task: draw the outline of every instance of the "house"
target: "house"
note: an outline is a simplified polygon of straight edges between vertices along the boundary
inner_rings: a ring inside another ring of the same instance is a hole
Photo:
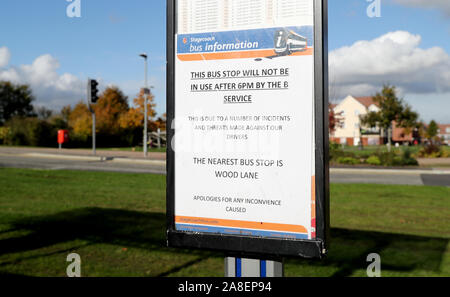
[[[447,145],[450,145],[450,124],[439,124],[438,127],[439,127],[438,132],[438,136],[441,140],[442,138],[443,143]]]
[[[420,137],[418,134],[418,129],[407,129],[396,126],[396,122],[392,122],[392,141],[395,145],[396,143],[403,144],[407,143],[409,144],[413,144],[416,140],[418,144],[419,142],[420,144]]]
[[[373,99],[373,97],[358,97],[348,96],[337,105],[332,105],[335,114],[339,114],[343,121],[340,127],[336,127],[336,130],[330,134],[330,141],[351,146],[359,146],[361,141],[363,146],[372,145],[379,145],[387,143],[387,136],[383,130],[377,127],[374,128],[361,126],[360,117],[370,112],[377,112],[380,110],[378,105]],[[397,126],[395,120],[392,124],[392,132],[391,139],[393,144],[419,144],[421,140],[418,129],[407,129]],[[443,125],[442,131],[450,130],[450,127]],[[444,138],[446,137],[450,138],[450,134],[444,134]],[[450,139],[446,139],[448,143]]]
[[[348,96],[333,108],[336,114],[341,114],[343,121],[340,127],[336,127],[336,130],[330,136],[330,141],[351,146],[355,146],[360,145],[361,140],[363,145],[377,145],[382,144],[383,132],[378,128],[362,127],[360,119],[360,116],[364,115],[371,111],[376,112],[380,109],[374,101],[372,97],[358,97]]]

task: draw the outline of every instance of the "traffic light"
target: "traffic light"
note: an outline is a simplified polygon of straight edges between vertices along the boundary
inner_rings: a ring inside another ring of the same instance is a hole
[[[97,85],[98,87],[98,83],[97,81],[93,79],[89,79],[88,84],[88,94],[90,103],[94,104],[95,103],[98,101],[98,90]]]

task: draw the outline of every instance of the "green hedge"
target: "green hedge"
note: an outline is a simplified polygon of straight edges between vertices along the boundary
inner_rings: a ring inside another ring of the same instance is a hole
[[[341,149],[340,145],[333,143],[330,146],[330,159],[331,163],[347,165],[367,164],[373,166],[417,166],[418,164],[417,160],[411,156],[411,152],[407,149],[403,151],[381,152],[382,151],[364,153],[358,152],[358,154],[351,152],[345,151]]]
[[[6,123],[5,127],[8,131],[4,140],[4,144],[11,145],[18,145],[41,146],[53,146],[56,144],[57,130],[56,128],[46,121],[33,117],[24,118],[20,117],[15,117],[10,120]]]
[[[48,120],[43,120],[36,117],[14,117],[5,123],[5,127],[0,127],[0,144],[19,146],[53,147],[57,147],[57,134],[60,129],[69,129],[69,142],[63,146],[69,148],[84,148],[91,147],[92,143],[92,136],[84,137],[78,137],[67,127],[67,123],[60,117],[54,117]],[[124,131],[118,135],[110,135],[101,133],[97,133],[96,137],[97,145],[103,147],[128,147],[142,144],[143,128],[136,128],[136,129]]]

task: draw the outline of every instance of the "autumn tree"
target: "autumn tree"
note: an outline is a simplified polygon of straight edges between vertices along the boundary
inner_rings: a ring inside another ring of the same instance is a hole
[[[119,120],[120,127],[123,129],[130,129],[143,128],[144,125],[145,103],[144,91],[142,89],[139,94],[133,101],[134,107],[130,108],[126,113],[122,114]],[[156,115],[155,107],[156,105],[154,102],[154,95],[150,94],[147,100],[147,113],[149,118],[148,125],[149,131],[152,131],[152,125],[154,125],[153,120]]]
[[[372,111],[361,117],[361,124],[373,127],[377,126],[387,132],[388,140],[388,147],[390,150],[391,144],[391,137],[392,133],[391,128],[394,121],[398,127],[407,128],[411,128],[416,125],[418,118],[418,114],[412,110],[410,106],[404,103],[403,99],[397,97],[396,90],[394,86],[385,85],[380,93],[379,91],[373,98],[374,101],[378,106],[380,110],[376,112]]]
[[[343,112],[335,112],[333,104],[329,103],[329,133],[332,134],[336,131],[337,128],[342,127],[344,121]]]
[[[119,124],[121,129],[126,130],[131,130],[139,128],[143,128],[143,122],[144,116],[140,111],[135,108],[130,108],[127,112],[120,115],[119,120]]]
[[[92,117],[91,110],[95,112],[96,118],[96,129],[98,141],[100,145],[121,145],[125,144],[129,145],[142,139],[142,135],[144,119],[144,95],[142,91],[134,100],[134,106],[130,108],[127,98],[119,88],[115,87],[108,87],[100,96],[96,104],[89,106],[82,102],[78,103],[73,109],[69,106],[63,108],[59,117],[63,119],[67,118],[71,130],[78,140],[85,141],[92,135]],[[151,120],[156,116],[154,100],[154,96],[149,96],[148,103],[148,114]],[[151,121],[148,128],[152,127]],[[156,125],[162,126],[161,122]]]
[[[97,126],[98,132],[108,135],[116,135],[120,134],[121,130],[119,121],[121,117],[121,115],[127,113],[129,109],[127,98],[119,88],[115,87],[108,87],[101,95],[97,103],[93,106],[96,116]]]
[[[68,124],[71,129],[76,137],[83,141],[87,141],[88,137],[92,135],[92,118],[91,114],[87,105],[81,101],[70,111],[70,115],[68,117]]]
[[[166,113],[163,114],[163,115],[157,118],[155,122],[156,128],[161,130],[162,131],[166,131],[166,126],[167,122]]]

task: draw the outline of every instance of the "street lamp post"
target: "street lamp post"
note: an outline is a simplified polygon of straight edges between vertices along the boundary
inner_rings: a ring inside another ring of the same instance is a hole
[[[144,54],[140,54],[140,57],[144,58],[145,62],[145,76],[144,97],[144,126],[143,145],[144,155],[146,158],[148,154],[147,141],[148,133],[147,129],[148,125],[148,106],[147,108],[148,100],[148,93],[149,93],[147,76],[148,70],[148,57],[146,53],[142,53]]]

